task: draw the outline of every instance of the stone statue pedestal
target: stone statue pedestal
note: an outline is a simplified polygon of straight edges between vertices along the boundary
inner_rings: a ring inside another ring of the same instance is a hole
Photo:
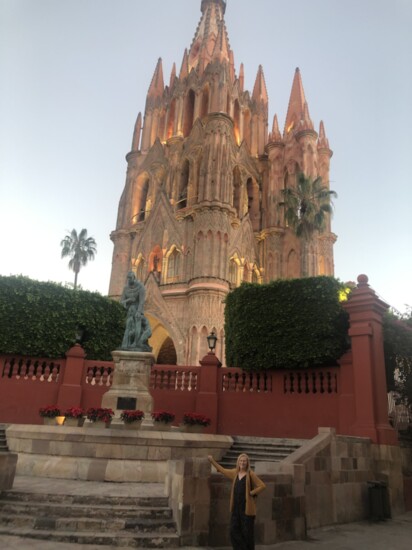
[[[123,410],[142,410],[145,414],[144,425],[152,425],[151,413],[153,410],[153,399],[149,390],[151,367],[155,359],[153,353],[116,350],[112,352],[115,368],[112,386],[103,396],[102,401],[102,407],[114,409],[117,419]]]

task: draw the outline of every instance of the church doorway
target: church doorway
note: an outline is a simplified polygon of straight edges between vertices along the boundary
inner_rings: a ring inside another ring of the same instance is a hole
[[[160,321],[151,315],[147,313],[145,314],[149,321],[152,331],[152,335],[148,342],[152,346],[156,364],[160,364],[177,365],[177,352],[173,340],[167,330]]]

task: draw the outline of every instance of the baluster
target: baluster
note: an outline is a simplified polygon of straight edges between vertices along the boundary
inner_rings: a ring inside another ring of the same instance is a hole
[[[109,371],[108,386],[112,386],[113,380],[113,374],[114,372],[112,368],[110,367],[109,366]]]
[[[312,381],[313,385],[312,389],[312,393],[316,394],[317,392],[316,375],[316,374],[314,371],[312,374]]]
[[[38,362],[36,361],[35,363],[30,361],[29,367],[28,369],[27,378],[29,378],[33,380],[36,378],[35,375],[35,370],[37,366]]]
[[[100,367],[95,367],[96,370],[95,375],[95,384],[98,386],[102,385],[101,380],[102,376],[101,369]]]
[[[338,380],[336,372],[334,375],[334,380],[335,384],[334,385],[335,387],[334,390],[336,394],[338,391]]]
[[[148,386],[152,389],[155,389],[156,387],[156,376],[157,372],[155,368],[153,368],[151,369],[150,378],[150,383],[149,381],[150,386]]]
[[[324,374],[322,370],[319,374],[320,384],[320,393],[325,393],[324,384]]]
[[[50,374],[50,368],[48,363],[43,363],[42,368],[42,377],[41,375],[40,381],[44,382],[45,381],[47,382],[49,378]]]
[[[305,382],[305,392],[306,394],[310,393],[309,382],[309,376],[308,372],[305,372],[304,376]]]
[[[263,381],[263,374],[259,373],[255,373],[255,377],[254,390],[258,392],[261,392],[261,384]]]
[[[298,388],[297,390],[299,394],[302,393],[302,386],[301,388],[302,376],[300,372],[297,375],[297,382]]]
[[[183,374],[184,374],[183,379],[184,384],[182,389],[185,391],[187,391],[189,386],[189,378],[190,372],[185,371]]]
[[[180,391],[182,388],[182,371],[176,370],[175,372],[176,376],[175,383],[175,388],[173,389]]]
[[[103,386],[107,386],[108,374],[108,372],[107,367],[103,367],[102,380],[102,384]]]
[[[7,360],[6,359],[3,371],[3,377],[11,378],[12,376],[12,367],[11,363]]]
[[[331,382],[331,375],[330,371],[327,371],[326,375],[327,381],[327,393],[332,393]]]
[[[294,387],[295,375],[292,373],[290,373],[290,393],[294,393],[295,391]]]
[[[24,363],[23,361],[21,372],[21,378],[27,380],[28,376],[28,372],[30,363],[31,363],[30,359],[27,359]]]
[[[166,381],[167,389],[169,390],[173,388],[172,380],[173,376],[173,375],[172,371],[168,370],[167,372],[166,370]]]
[[[86,384],[88,384],[92,385],[93,377],[93,368],[91,367],[89,367],[86,374]]]
[[[193,388],[196,392],[198,389],[198,373],[197,371],[193,373],[194,377],[194,386]]]
[[[59,372],[58,365],[54,364],[53,365],[50,380],[51,381],[56,382],[58,377]]]
[[[288,393],[287,380],[287,375],[284,375],[284,392],[285,394]]]

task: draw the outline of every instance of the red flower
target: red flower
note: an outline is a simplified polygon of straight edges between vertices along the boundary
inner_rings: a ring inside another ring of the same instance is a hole
[[[104,408],[89,408],[87,411],[87,417],[90,421],[95,422],[97,421],[110,422],[113,416],[114,416],[114,412],[112,409]]]
[[[152,419],[156,422],[160,422],[167,423],[172,422],[175,418],[175,414],[164,410],[160,410],[162,411],[155,411],[151,413]]]
[[[183,417],[183,423],[186,425],[197,425],[206,426],[210,425],[211,421],[212,420],[204,415],[196,413],[185,413]]]
[[[50,406],[44,407],[39,409],[39,413],[41,417],[54,418],[58,416],[60,416],[60,409],[55,405]]]
[[[139,421],[143,419],[145,415],[143,411],[139,410],[125,410],[121,413],[120,418],[126,423],[131,423]]]
[[[77,418],[75,419],[83,418],[85,414],[85,412],[82,408],[76,407],[71,407],[65,411],[64,416],[67,418]]]

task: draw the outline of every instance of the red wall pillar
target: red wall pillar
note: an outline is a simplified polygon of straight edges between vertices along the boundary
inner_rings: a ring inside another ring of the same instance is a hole
[[[378,298],[374,291],[368,286],[368,276],[359,274],[357,288],[353,291],[348,301],[344,306],[349,315],[350,321],[349,335],[352,343],[353,379],[355,410],[356,419],[351,429],[352,435],[370,437],[373,442],[381,444],[397,445],[397,434],[389,424],[388,419],[388,405],[384,358],[382,324],[382,317],[388,308],[387,304]]]
[[[196,412],[203,414],[211,418],[211,426],[206,430],[210,433],[217,433],[219,408],[218,405],[218,391],[219,370],[222,364],[213,352],[209,352],[200,362],[201,367],[198,393],[196,399]]]
[[[63,380],[59,390],[57,404],[63,413],[65,409],[75,406],[80,407],[81,405],[82,391],[82,379],[84,368],[85,353],[82,347],[78,343],[66,352],[66,362]]]

